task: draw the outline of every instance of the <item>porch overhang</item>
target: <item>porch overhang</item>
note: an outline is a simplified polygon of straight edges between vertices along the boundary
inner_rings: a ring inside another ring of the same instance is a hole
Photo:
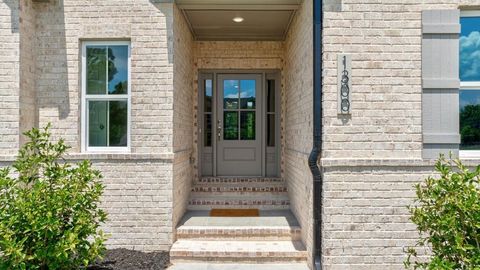
[[[291,22],[296,11],[303,0],[176,0],[174,1],[184,14],[187,20],[191,30],[196,40],[284,40]],[[235,22],[233,18],[241,19],[241,22]]]

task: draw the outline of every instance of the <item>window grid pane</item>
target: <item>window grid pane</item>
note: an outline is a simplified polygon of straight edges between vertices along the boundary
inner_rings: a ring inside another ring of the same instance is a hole
[[[128,100],[88,100],[88,139],[88,147],[127,147],[128,125]]]
[[[211,147],[212,145],[212,114],[208,113],[209,114],[204,114],[204,146],[207,147]]]
[[[460,40],[460,78],[463,87],[468,89],[460,89],[459,98],[459,116],[461,141],[460,150],[480,150],[480,65],[478,65],[478,55],[480,55],[480,16],[474,17],[469,17],[460,18],[461,29]]]
[[[87,78],[86,80],[87,84],[86,85],[87,94],[106,94],[106,90],[107,86],[106,84],[107,78],[107,57],[106,46],[87,46],[86,51],[86,74]]]
[[[212,112],[213,98],[213,87],[212,80],[210,79],[206,79],[204,82],[204,112]]]
[[[107,64],[108,80],[108,94],[112,95],[121,94],[128,94],[128,46],[123,45],[121,46],[116,46],[107,46],[108,58]]]
[[[480,55],[480,17],[462,17],[460,20],[461,27],[460,42],[460,77],[461,81],[466,82],[480,82],[480,66],[478,63],[478,55]]]
[[[242,111],[240,115],[241,117],[240,121],[241,135],[241,140],[255,140],[256,135],[255,132],[255,111]]]
[[[109,137],[108,146],[113,147],[127,147],[128,125],[128,107],[127,100],[123,101],[109,101],[109,112],[108,116],[109,130]]]
[[[103,147],[108,146],[108,110],[107,101],[88,101],[88,122],[89,120],[88,129],[88,140],[89,146],[98,147]]]
[[[460,90],[460,127],[461,141],[460,150],[480,150],[480,90]]]
[[[238,133],[239,127],[239,115],[237,111],[225,111],[224,114],[224,140],[238,140],[239,136],[239,131]]]

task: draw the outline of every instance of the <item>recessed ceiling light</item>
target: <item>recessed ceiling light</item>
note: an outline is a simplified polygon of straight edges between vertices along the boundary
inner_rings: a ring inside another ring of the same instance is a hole
[[[234,22],[239,23],[243,22],[244,20],[244,18],[242,17],[234,17],[233,20]]]

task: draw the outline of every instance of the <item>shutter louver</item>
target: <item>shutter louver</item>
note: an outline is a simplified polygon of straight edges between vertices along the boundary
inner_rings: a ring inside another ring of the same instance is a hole
[[[423,90],[422,103],[423,145],[423,158],[430,159],[435,159],[442,153],[448,156],[451,151],[454,156],[458,156],[460,140],[459,127],[459,90],[460,86],[459,73],[459,58],[460,10],[429,10],[422,13],[422,83]]]

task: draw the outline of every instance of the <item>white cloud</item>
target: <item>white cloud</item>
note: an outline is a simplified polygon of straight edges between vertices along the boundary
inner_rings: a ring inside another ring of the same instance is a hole
[[[480,32],[476,31],[472,31],[468,36],[462,36],[460,39],[460,69],[461,73],[460,76],[462,80],[480,80]]]

